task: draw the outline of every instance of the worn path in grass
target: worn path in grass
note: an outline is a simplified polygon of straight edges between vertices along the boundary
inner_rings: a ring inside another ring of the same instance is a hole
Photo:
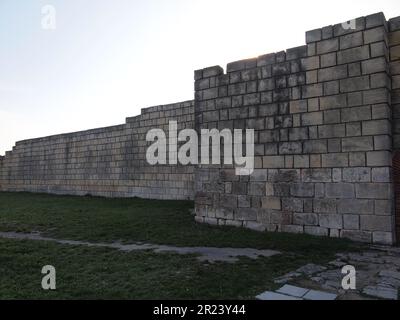
[[[224,262],[237,262],[239,257],[247,257],[252,259],[256,259],[260,256],[265,257],[270,257],[279,253],[278,251],[270,250],[260,250],[249,248],[226,248],[204,247],[181,247],[162,245],[157,245],[144,243],[136,244],[106,243],[97,243],[80,241],[56,239],[42,236],[38,233],[26,233],[4,232],[0,232],[0,237],[8,239],[47,241],[70,245],[81,245],[91,247],[100,247],[116,249],[129,252],[136,251],[150,250],[156,253],[163,253],[170,252],[180,254],[194,254],[199,255],[198,259],[201,261],[215,262],[219,261]]]

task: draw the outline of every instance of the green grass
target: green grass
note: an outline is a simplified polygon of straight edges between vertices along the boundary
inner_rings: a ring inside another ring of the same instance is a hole
[[[58,196],[42,194],[16,193],[0,193],[0,231],[32,232],[39,231],[47,236],[62,239],[110,242],[116,241],[133,242],[142,241],[150,243],[183,246],[248,247],[263,249],[276,249],[282,251],[281,255],[253,260],[241,257],[238,263],[220,263],[210,264],[198,261],[194,255],[181,255],[168,253],[158,254],[149,251],[123,252],[112,249],[63,245],[51,242],[0,239],[0,299],[192,299],[251,299],[263,291],[276,288],[273,279],[308,263],[325,263],[334,257],[334,253],[360,249],[360,245],[341,239],[334,239],[282,233],[255,232],[250,230],[224,227],[214,227],[196,223],[190,211],[194,203],[187,201],[161,201],[137,199],[110,199],[89,197]],[[41,289],[41,268],[48,264],[57,267],[57,291],[45,291]]]
[[[272,279],[304,264],[308,261],[307,256],[291,257],[282,255],[254,260],[244,258],[235,264],[223,263],[207,264],[199,262],[193,255],[159,254],[148,252],[135,252],[127,253],[110,249],[69,246],[37,241],[0,240],[0,299],[141,299],[253,299],[258,294],[268,289],[275,288]],[[53,291],[44,291],[41,287],[41,270],[44,265],[53,265],[56,269],[57,290]]]
[[[347,250],[352,243],[343,239],[332,239],[302,235],[282,233],[256,232],[242,228],[210,226],[196,223],[193,216],[189,211],[193,208],[193,201],[169,201],[147,200],[135,198],[131,199],[113,199],[90,197],[60,196],[41,194],[19,193],[0,193],[0,231],[15,231],[24,232],[39,231],[48,236],[64,239],[111,242],[112,241],[135,242],[140,241],[158,244],[166,244],[182,246],[248,247],[262,249],[275,249],[289,251],[312,252],[316,254],[324,254],[336,251]]]

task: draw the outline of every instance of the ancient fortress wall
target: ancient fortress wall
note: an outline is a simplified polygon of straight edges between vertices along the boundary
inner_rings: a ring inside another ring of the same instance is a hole
[[[280,52],[228,64],[226,73],[218,66],[196,71],[195,113],[201,128],[255,128],[255,172],[249,177],[236,175],[230,167],[203,167],[196,169],[196,221],[222,225],[242,226],[259,230],[295,232],[334,237],[346,237],[367,242],[392,243],[394,239],[394,200],[392,170],[392,111],[399,108],[399,77],[391,74],[399,74],[400,30],[399,17],[387,23],[382,13],[356,19],[356,30],[347,30],[340,24],[306,32],[306,45]],[[395,130],[395,148],[399,147],[399,129]],[[398,128],[397,118],[393,128]]]
[[[392,157],[400,147],[400,17],[388,20],[380,13],[356,19],[356,29],[346,29],[340,24],[306,32],[306,45],[280,52],[228,64],[226,73],[218,66],[195,71],[195,101],[143,109],[141,115],[128,119],[123,125],[18,142],[15,148],[0,160],[0,191],[25,191],[83,195],[88,194],[112,197],[140,197],[160,199],[195,199],[196,220],[204,223],[247,227],[252,229],[304,233],[334,237],[346,237],[360,241],[389,244],[395,242],[395,193]],[[178,120],[178,129],[189,128],[245,129],[255,129],[255,172],[249,176],[237,176],[232,166],[215,166],[149,165],[144,158],[148,144],[144,139],[148,130],[155,128],[167,129],[170,120]]]
[[[193,199],[193,166],[177,166],[173,165],[151,166],[147,163],[145,155],[148,144],[145,139],[147,131],[153,128],[160,128],[167,131],[169,121],[174,120],[178,122],[178,129],[193,128],[194,124],[193,101],[143,109],[142,114],[136,117],[128,118],[125,124],[116,126],[22,141],[17,143],[13,150],[7,154],[1,161],[0,168],[0,191],[19,191],[42,192],[61,194],[106,196],[107,197],[138,197],[158,199]]]

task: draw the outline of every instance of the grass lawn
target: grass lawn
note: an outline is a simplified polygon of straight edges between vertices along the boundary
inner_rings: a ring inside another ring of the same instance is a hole
[[[256,232],[249,230],[225,227],[213,227],[195,223],[190,211],[194,207],[191,201],[163,201],[136,199],[113,199],[21,193],[0,193],[0,231],[32,232],[39,231],[44,235],[61,239],[109,242],[118,241],[129,243],[141,241],[150,243],[183,246],[247,247],[262,249],[273,249],[283,251],[282,255],[254,260],[243,258],[235,264],[223,263],[208,264],[198,261],[194,255],[160,254],[149,252],[122,252],[111,249],[62,245],[50,242],[10,240],[0,239],[0,299],[29,298],[63,298],[86,299],[96,298],[147,299],[185,299],[251,298],[263,291],[274,288],[273,279],[307,263],[325,263],[338,252],[355,250],[360,246],[342,239],[332,239],[281,233]],[[41,267],[48,264],[55,266],[57,271],[57,291],[48,292],[41,289]]]

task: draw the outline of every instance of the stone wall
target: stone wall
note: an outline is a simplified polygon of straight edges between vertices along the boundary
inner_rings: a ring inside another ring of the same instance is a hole
[[[7,153],[0,163],[0,191],[22,191],[56,193],[55,194],[89,195],[112,197],[138,197],[158,199],[193,199],[193,166],[168,165],[160,166],[152,166],[147,163],[145,155],[148,144],[145,139],[147,131],[153,128],[168,130],[168,122],[174,120],[178,122],[178,129],[193,128],[194,124],[193,101],[143,109],[141,115],[127,119],[126,124],[116,126],[22,141],[18,142],[12,151]]]
[[[128,119],[123,125],[18,142],[12,151],[0,158],[0,191],[25,191],[83,195],[88,194],[112,197],[140,197],[160,199],[195,199],[196,221],[214,224],[244,227],[260,230],[292,232],[335,237],[344,237],[367,242],[390,244],[395,241],[394,222],[395,213],[392,170],[392,155],[400,146],[400,17],[387,21],[382,13],[356,19],[356,29],[344,29],[342,23],[306,32],[306,45],[228,64],[226,73],[218,66],[195,71],[195,100],[181,103],[144,109],[141,115]],[[178,129],[195,128],[199,133],[202,128],[255,129],[255,170],[251,176],[237,176],[233,166],[191,166],[173,165],[151,166],[145,160],[146,146],[145,136],[148,130],[155,128],[167,129],[170,120],[178,120]]]
[[[374,243],[392,243],[394,239],[394,213],[392,179],[392,119],[391,105],[399,102],[395,90],[391,101],[391,79],[394,89],[398,89],[398,77],[391,78],[389,66],[389,34],[392,60],[398,59],[398,24],[399,18],[390,21],[392,33],[388,34],[388,24],[382,13],[356,19],[356,29],[347,30],[340,24],[306,32],[306,45],[271,54],[228,64],[226,73],[218,66],[196,71],[195,76],[196,91],[195,98],[196,123],[201,128],[255,128],[255,172],[249,177],[236,175],[231,167],[199,167],[196,171],[196,221],[214,224],[241,226],[261,230],[294,232],[335,237],[344,237]],[[392,71],[398,72],[398,64],[392,63]]]

